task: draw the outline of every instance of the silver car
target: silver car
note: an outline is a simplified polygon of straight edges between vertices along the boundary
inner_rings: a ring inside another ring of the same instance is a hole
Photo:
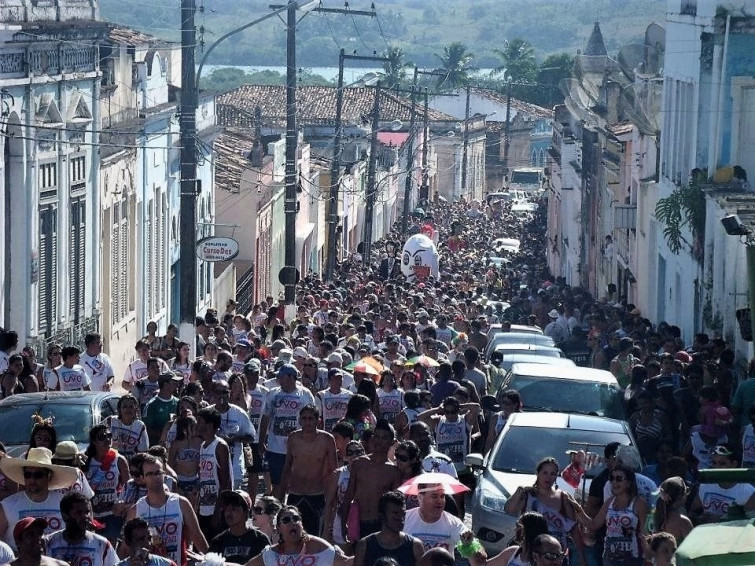
[[[628,445],[634,444],[627,422],[593,416],[543,412],[525,412],[511,415],[490,453],[484,457],[480,454],[469,454],[464,462],[477,473],[477,482],[472,501],[472,529],[490,555],[496,554],[510,545],[515,533],[516,516],[506,514],[503,509],[507,499],[521,486],[532,486],[537,478],[535,472],[538,461],[546,457],[556,457],[562,469],[569,463],[566,451],[583,449],[602,454],[605,445],[613,441]],[[585,501],[591,478],[600,471],[599,467],[588,471],[588,477],[577,492],[559,477],[557,481],[558,487],[574,496],[578,501]]]

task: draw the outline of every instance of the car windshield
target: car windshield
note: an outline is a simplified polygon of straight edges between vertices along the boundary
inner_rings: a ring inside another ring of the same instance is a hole
[[[620,389],[609,384],[596,382],[515,375],[506,387],[517,390],[521,395],[524,408],[533,407],[541,407],[554,412],[576,413],[589,414],[621,420],[627,419],[623,408]]]
[[[554,428],[526,427],[513,426],[508,429],[498,445],[492,458],[492,469],[501,472],[510,472],[531,474],[535,472],[537,463],[545,457],[554,457],[559,461],[561,470],[569,463],[566,451],[583,449],[602,453],[603,446],[611,442],[618,442],[622,444],[631,444],[627,434],[580,430],[573,428],[558,429]]]
[[[72,440],[78,443],[88,443],[89,431],[93,425],[92,413],[88,404],[40,403],[32,403],[0,407],[0,428],[5,446],[28,444],[33,423],[32,416],[38,414],[44,418],[52,417],[56,431],[58,442],[65,440]]]

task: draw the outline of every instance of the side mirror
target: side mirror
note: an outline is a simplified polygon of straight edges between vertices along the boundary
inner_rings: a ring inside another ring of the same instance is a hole
[[[482,454],[476,453],[471,453],[466,456],[464,461],[465,465],[473,469],[482,469],[484,466],[484,458]]]

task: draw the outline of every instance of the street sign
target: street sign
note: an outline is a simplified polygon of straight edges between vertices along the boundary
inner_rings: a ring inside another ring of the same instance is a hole
[[[239,254],[239,244],[234,238],[216,236],[212,236],[203,239],[197,242],[196,250],[196,254],[198,258],[204,261],[210,262],[227,261],[232,259]]]

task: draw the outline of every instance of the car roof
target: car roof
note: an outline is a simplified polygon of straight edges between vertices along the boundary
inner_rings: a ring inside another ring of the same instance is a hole
[[[561,358],[535,355],[527,353],[512,353],[507,355],[505,362],[512,362],[512,370],[515,365],[523,365],[527,366],[532,365],[549,365],[561,368],[569,368],[576,367],[576,364],[568,358]]]
[[[543,333],[542,329],[534,326],[516,324],[512,324],[510,333],[523,334],[538,334],[542,335]],[[496,323],[491,325],[487,335],[504,334],[499,330],[502,326],[501,323]]]
[[[520,350],[524,351],[531,350],[531,351],[538,350],[560,350],[557,346],[540,343],[510,342],[502,342],[500,343],[496,343],[491,351],[506,350]]]
[[[517,412],[510,415],[507,422],[508,427],[555,428],[573,428],[578,430],[613,433],[628,434],[627,424],[623,421],[598,416],[567,413],[545,412]]]
[[[584,381],[590,381],[614,385],[618,385],[616,378],[609,372],[605,370],[573,366],[574,367],[561,367],[553,365],[530,363],[515,363],[511,369],[511,373],[519,375],[537,377]]]
[[[15,394],[0,401],[0,407],[13,405],[34,404],[38,404],[55,400],[62,400],[61,402],[86,405],[95,403],[100,401],[104,398],[113,397],[118,397],[116,394],[108,392],[98,392],[76,391],[67,392],[53,391],[48,392],[42,392]]]
[[[502,339],[508,337],[514,337],[510,341],[513,342],[526,339],[543,340],[544,334],[532,332],[521,332],[515,331],[514,325],[512,325],[512,332],[503,332],[499,330],[492,335],[491,339],[499,339],[501,344],[509,341]]]

